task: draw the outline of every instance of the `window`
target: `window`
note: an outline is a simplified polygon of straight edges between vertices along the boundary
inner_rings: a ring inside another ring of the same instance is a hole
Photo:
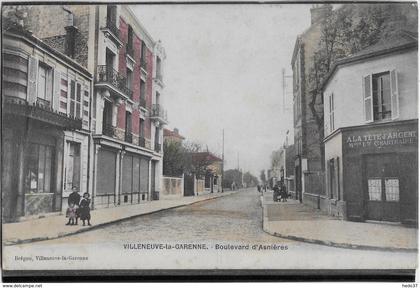
[[[336,193],[336,180],[335,173],[336,175],[334,159],[330,159],[329,162],[329,185],[330,199],[333,199]]]
[[[397,72],[393,70],[385,72],[366,76],[365,76],[363,80],[364,105],[365,117],[366,122],[378,121],[391,119],[395,119],[399,117],[399,110],[398,87]]]
[[[334,94],[330,94],[329,97],[329,112],[330,128],[330,132],[333,132],[335,128],[334,115]]]
[[[126,111],[126,118],[125,129],[126,133],[131,133],[132,131],[132,116],[130,112],[128,111]]]
[[[382,186],[382,182],[381,179],[371,178],[372,179],[368,179],[368,188],[369,200],[372,201],[381,201]]]
[[[70,83],[70,101],[69,114],[74,117],[79,118],[81,118],[81,106],[82,108],[81,101],[81,84],[77,83],[73,80],[71,80]]]
[[[38,70],[38,84],[37,97],[40,101],[41,104],[49,106],[51,104],[52,96],[53,83],[52,78],[52,68],[42,63],[39,63]]]
[[[116,21],[117,7],[114,5],[107,5],[107,22],[110,23],[114,23],[115,25]]]
[[[145,100],[146,94],[145,96],[146,92],[146,85],[145,81],[141,80],[140,81],[140,98],[141,100]]]
[[[53,170],[54,148],[53,146],[38,144],[30,143],[27,156],[27,175],[26,179],[27,193],[51,193],[51,183],[52,179],[51,174]]]
[[[145,42],[142,42],[141,49],[141,67],[144,69],[146,69],[147,64],[146,61],[146,52],[147,48]]]
[[[140,118],[140,123],[139,128],[140,132],[139,130],[140,137],[144,137],[145,135],[145,120]]]
[[[156,92],[155,100],[155,104],[159,105],[160,103],[160,96],[159,92]]]
[[[128,28],[127,43],[127,54],[131,56],[134,56],[133,49],[133,30],[131,26],[129,24]]]
[[[80,174],[81,170],[80,154],[80,143],[77,143],[68,141],[66,142],[67,150],[67,154],[66,165],[64,173],[65,173],[65,177],[64,190],[70,191],[74,188],[80,191]]]
[[[128,82],[126,84],[128,89],[131,90],[132,90],[133,74],[133,72],[129,69],[127,67],[126,73],[127,77],[126,81]]]
[[[161,64],[162,66],[161,62],[161,59],[158,57],[157,56],[156,63],[156,78],[159,78],[157,79],[162,80],[162,75]]]
[[[385,181],[385,193],[386,201],[398,202],[399,200],[399,179],[397,178],[386,178]]]

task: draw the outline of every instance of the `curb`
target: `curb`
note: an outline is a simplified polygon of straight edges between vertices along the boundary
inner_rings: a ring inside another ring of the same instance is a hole
[[[405,248],[387,247],[364,245],[344,243],[341,243],[330,241],[315,239],[306,238],[297,236],[281,234],[281,233],[267,231],[266,229],[263,229],[264,232],[270,235],[277,237],[306,243],[315,244],[332,247],[337,248],[351,249],[366,250],[384,251],[391,252],[418,252],[418,248]]]
[[[229,193],[225,193],[222,195],[218,195],[211,198],[204,199],[193,202],[160,209],[154,211],[146,212],[141,214],[133,215],[117,219],[111,221],[98,224],[94,226],[84,226],[86,227],[79,230],[71,232],[59,234],[57,236],[45,237],[39,237],[27,239],[12,241],[6,241],[2,244],[5,246],[12,246],[31,243],[36,242],[51,240],[62,238],[90,231],[97,229],[120,222],[132,219],[143,216],[165,211],[172,209],[184,207],[192,205],[198,203],[215,199],[235,194],[239,191]]]

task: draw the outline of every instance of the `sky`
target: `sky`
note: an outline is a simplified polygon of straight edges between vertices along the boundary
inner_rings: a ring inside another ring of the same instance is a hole
[[[165,49],[167,57],[164,63],[164,72],[163,76],[165,87],[161,100],[168,112],[169,129],[178,128],[180,133],[188,141],[201,143],[206,148],[218,155],[222,155],[222,130],[224,129],[225,170],[239,167],[258,176],[261,170],[270,168],[270,156],[273,150],[279,149],[285,141],[286,131],[290,129],[289,140],[293,137],[293,112],[291,86],[291,59],[296,37],[310,26],[310,4],[244,4],[204,5],[156,4],[154,5],[133,5],[132,8],[139,20],[156,41],[160,39]],[[286,92],[283,98],[282,69],[286,71]]]

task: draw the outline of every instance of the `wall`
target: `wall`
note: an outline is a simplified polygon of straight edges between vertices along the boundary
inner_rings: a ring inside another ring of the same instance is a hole
[[[363,76],[374,73],[378,73],[396,69],[398,73],[399,105],[399,120],[414,119],[418,117],[417,103],[418,101],[417,96],[418,92],[417,87],[417,50],[413,50],[402,53],[382,56],[356,63],[350,63],[338,69],[330,80],[324,91],[324,103],[328,104],[328,96],[334,92],[335,112],[335,128],[354,126],[367,124],[364,119],[363,85],[362,84]],[[329,116],[326,112],[324,118],[326,136],[330,134],[330,123]]]
[[[161,187],[160,196],[161,199],[172,198],[183,197],[184,191],[184,183],[183,178],[172,177],[168,177],[164,176],[160,179],[162,179],[162,183]]]

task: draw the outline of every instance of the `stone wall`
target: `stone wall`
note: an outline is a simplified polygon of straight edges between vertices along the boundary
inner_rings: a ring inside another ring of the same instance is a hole
[[[184,182],[183,178],[173,177],[167,177],[163,176],[162,179],[162,183],[161,187],[160,196],[162,199],[167,198],[172,198],[183,197],[184,189]]]

